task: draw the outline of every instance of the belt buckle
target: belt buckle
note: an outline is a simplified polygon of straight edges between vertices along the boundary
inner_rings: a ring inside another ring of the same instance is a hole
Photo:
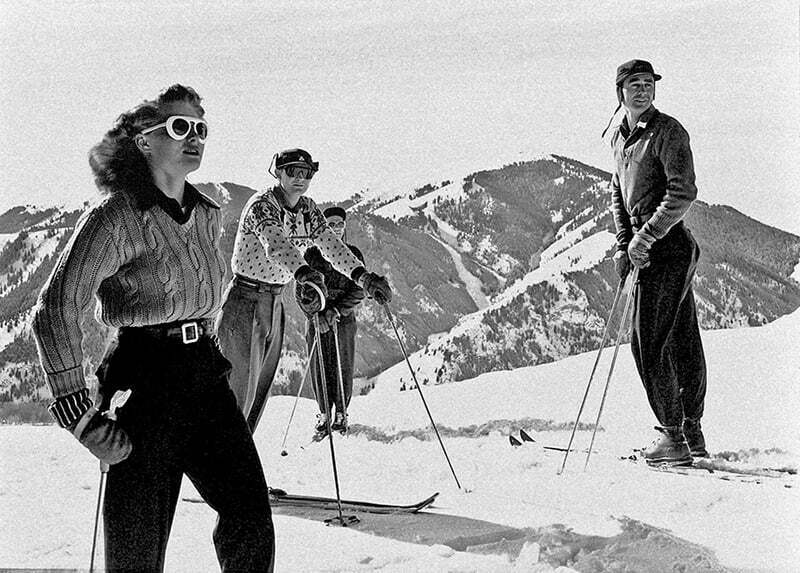
[[[181,325],[181,330],[182,340],[184,344],[188,344],[196,342],[199,340],[200,336],[199,326],[198,323],[193,321],[194,322],[188,322]]]

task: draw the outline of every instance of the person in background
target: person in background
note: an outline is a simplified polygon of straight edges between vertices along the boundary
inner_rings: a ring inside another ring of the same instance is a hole
[[[687,132],[677,120],[657,110],[653,104],[657,81],[661,79],[647,60],[632,60],[618,66],[616,80],[617,98],[626,115],[612,132],[611,141],[615,163],[612,179],[612,208],[616,231],[617,251],[614,257],[615,268],[622,279],[627,275],[632,265],[640,269],[635,289],[631,349],[651,407],[659,423],[657,439],[642,453],[649,464],[691,465],[693,457],[708,456],[701,427],[706,391],[706,367],[692,287],[692,281],[700,252],[698,245],[682,220],[697,195],[692,153]]]
[[[356,308],[362,301],[365,295],[363,289],[349,278],[334,269],[317,247],[312,247],[305,252],[304,258],[311,268],[322,273],[327,290],[327,295],[324,310],[317,313],[320,330],[320,338],[328,400],[328,408],[326,408],[318,362],[312,358],[311,369],[314,391],[320,412],[317,416],[315,439],[320,439],[327,434],[327,412],[336,412],[332,422],[332,430],[344,433],[348,428],[347,409],[352,395],[353,383],[353,366],[355,354],[355,340],[357,331]],[[346,210],[334,205],[326,209],[323,213],[332,232],[343,241],[352,252],[363,264],[364,258],[360,250],[353,245],[346,243]],[[306,342],[310,357],[315,337],[315,329],[311,314],[307,318]],[[341,395],[338,379],[340,373],[342,381]],[[338,353],[336,345],[338,339]]]
[[[223,305],[217,321],[217,329],[222,352],[233,364],[230,383],[251,430],[255,432],[266,403],[282,351],[285,319],[281,294],[288,283],[294,278],[299,286],[301,309],[308,314],[317,312],[322,306],[327,293],[323,274],[309,266],[303,257],[305,251],[315,244],[323,257],[380,303],[389,302],[392,297],[391,287],[384,277],[367,271],[363,264],[330,228],[318,206],[306,193],[319,166],[305,149],[291,148],[275,154],[268,171],[277,180],[277,184],[253,195],[244,207],[240,218],[231,262],[234,276],[226,291]]]
[[[90,153],[90,164],[104,199],[85,213],[39,296],[32,324],[42,365],[54,400],[49,409],[55,420],[109,467],[102,518],[105,526],[105,563],[108,571],[163,571],[166,548],[183,476],[187,475],[218,516],[213,538],[222,571],[273,571],[275,539],[267,486],[252,436],[227,382],[230,366],[213,339],[212,320],[221,306],[225,262],[219,246],[222,220],[220,207],[185,180],[201,164],[208,132],[200,97],[192,88],[177,84],[123,114]],[[98,398],[93,403],[84,377],[81,316],[93,306],[97,296],[96,316],[102,323],[117,330],[98,369]],[[130,389],[129,398],[113,417],[107,414],[114,393]]]

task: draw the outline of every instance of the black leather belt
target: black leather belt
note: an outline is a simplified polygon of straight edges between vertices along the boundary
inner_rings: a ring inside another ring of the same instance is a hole
[[[203,337],[211,334],[213,330],[213,321],[209,318],[196,320],[180,321],[165,324],[141,326],[137,327],[122,327],[121,331],[139,332],[144,333],[152,337],[182,342],[184,344],[190,344],[198,341]]]
[[[285,285],[281,284],[268,283],[240,275],[241,274],[235,274],[233,279],[235,284],[259,292],[268,292],[274,294],[280,294],[283,290]]]
[[[640,228],[652,217],[654,213],[648,213],[646,214],[630,216],[630,222],[633,227]]]

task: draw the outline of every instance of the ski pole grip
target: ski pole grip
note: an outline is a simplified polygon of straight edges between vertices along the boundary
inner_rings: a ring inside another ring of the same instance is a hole
[[[325,308],[325,297],[322,291],[319,286],[312,282],[308,282],[304,284],[311,287],[316,291],[316,292],[321,302],[321,306],[319,312],[323,311]]]

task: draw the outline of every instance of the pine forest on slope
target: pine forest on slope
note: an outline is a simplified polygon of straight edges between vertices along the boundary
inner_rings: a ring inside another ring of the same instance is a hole
[[[475,377],[481,373],[547,362],[596,348],[618,283],[609,258],[613,251],[613,224],[610,214],[609,173],[565,157],[551,156],[469,175],[462,180],[430,184],[399,197],[383,198],[356,195],[345,203],[349,208],[348,240],[364,251],[369,268],[387,274],[397,294],[391,308],[398,318],[407,349],[435,357],[418,376],[422,383],[443,383]],[[800,307],[800,284],[790,278],[800,258],[800,237],[763,224],[731,208],[696,201],[685,219],[702,249],[694,285],[703,329],[729,328],[765,324]],[[72,233],[81,211],[37,210],[15,207],[0,217],[0,401],[25,402],[48,398],[30,330],[30,313],[39,291]],[[382,308],[368,300],[359,311],[356,376],[369,379],[403,358]],[[287,318],[285,351],[273,393],[296,393],[304,356],[304,319],[297,308],[290,288],[285,291]],[[222,204],[225,220],[222,247],[229,259],[241,209],[254,190],[234,183],[206,183],[197,186]],[[110,332],[86,316],[86,371],[91,379]]]

